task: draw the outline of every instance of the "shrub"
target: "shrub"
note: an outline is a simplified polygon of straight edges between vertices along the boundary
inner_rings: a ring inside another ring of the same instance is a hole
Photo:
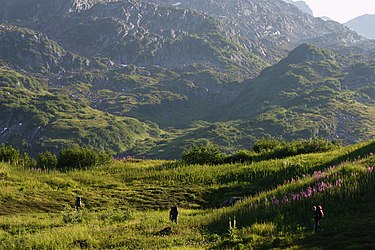
[[[5,162],[14,165],[18,164],[18,165],[31,168],[36,166],[36,161],[26,153],[25,152],[22,156],[19,150],[11,146],[7,146],[3,144],[2,144],[0,148],[0,162]]]
[[[107,164],[111,161],[112,157],[111,155],[104,152],[97,152],[91,149],[84,148],[78,147],[73,147],[69,148],[66,148],[61,151],[58,160],[57,167],[62,170],[77,169],[85,169],[99,165]]]
[[[183,152],[182,157],[182,161],[187,164],[214,164],[212,165],[223,163],[224,161],[225,155],[220,152],[218,147],[215,145],[211,145],[205,146],[201,145],[197,146],[198,145],[194,145],[188,150]]]
[[[38,168],[45,169],[56,169],[57,167],[58,161],[57,156],[49,151],[44,151],[46,152],[40,153],[38,155],[37,164]]]
[[[29,154],[25,152],[23,156],[21,158],[19,162],[21,166],[28,168],[34,168],[38,165],[37,164],[36,160],[28,155]]]
[[[0,161],[12,164],[15,164],[19,162],[21,158],[21,155],[19,150],[11,146],[7,146],[3,144],[2,144],[0,148]]]
[[[274,150],[277,148],[282,146],[286,142],[274,139],[261,139],[254,144],[253,149],[255,152],[259,153],[267,151]]]

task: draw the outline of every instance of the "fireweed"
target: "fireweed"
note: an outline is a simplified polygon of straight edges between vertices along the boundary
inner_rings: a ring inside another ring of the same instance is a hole
[[[301,181],[305,179],[311,179],[312,183],[299,191],[290,192],[281,197],[273,196],[271,199],[271,205],[278,205],[281,203],[286,204],[290,202],[297,201],[310,198],[320,193],[331,190],[338,189],[348,182],[353,180],[351,180],[341,171],[344,171],[346,166],[343,166],[332,166],[324,170],[315,171],[312,175],[303,175],[302,178],[298,177],[292,179],[284,182],[284,185],[291,185],[296,184]],[[353,169],[349,176],[354,178],[354,182],[357,183],[362,179],[365,181],[374,173],[374,167],[370,167],[358,169]]]

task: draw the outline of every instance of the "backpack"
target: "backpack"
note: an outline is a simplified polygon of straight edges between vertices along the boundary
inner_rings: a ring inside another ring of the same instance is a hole
[[[76,197],[75,206],[77,206],[78,207],[82,205],[81,201],[81,197],[79,196]]]
[[[319,209],[318,214],[318,218],[320,219],[324,218],[324,214],[323,210],[321,206],[319,206],[318,209]]]

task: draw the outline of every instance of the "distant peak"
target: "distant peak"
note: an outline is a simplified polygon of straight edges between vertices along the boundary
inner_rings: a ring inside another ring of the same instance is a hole
[[[330,51],[329,50],[320,48],[313,45],[307,44],[302,44],[289,53],[289,55],[283,60],[281,61],[284,61],[289,64],[293,63],[294,64],[310,61],[322,61],[330,59],[334,59],[334,54]]]
[[[303,12],[308,14],[312,16],[313,16],[313,12],[311,8],[305,3],[307,2],[301,1],[297,1],[287,0],[283,0],[287,3],[291,4],[295,6]]]

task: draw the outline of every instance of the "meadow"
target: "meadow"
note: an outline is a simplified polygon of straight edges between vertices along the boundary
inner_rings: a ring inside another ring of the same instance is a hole
[[[256,162],[214,165],[187,165],[177,161],[122,159],[114,160],[109,164],[84,170],[73,170],[65,171],[32,169],[0,162],[0,249],[301,249],[375,249],[375,243],[375,171],[375,140],[343,147],[337,147],[327,152],[298,155],[281,159],[271,159]],[[313,218],[311,207],[318,204],[323,205],[325,216],[321,223],[325,230],[316,234],[313,230]],[[171,205],[179,206],[179,224],[170,223],[168,216]],[[245,197],[242,201],[231,207],[221,207],[222,202],[233,196]],[[83,197],[84,209],[80,211],[73,209],[76,193]]]

